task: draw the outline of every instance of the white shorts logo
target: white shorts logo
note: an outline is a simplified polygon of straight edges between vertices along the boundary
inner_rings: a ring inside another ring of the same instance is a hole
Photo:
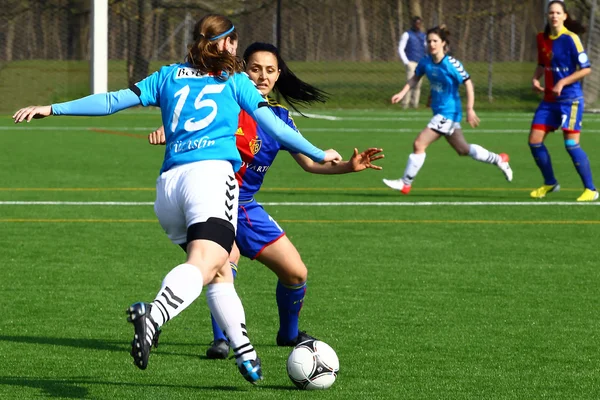
[[[432,118],[427,127],[442,135],[447,136],[451,136],[456,129],[461,129],[460,123],[459,123],[447,118],[440,114],[437,114]]]

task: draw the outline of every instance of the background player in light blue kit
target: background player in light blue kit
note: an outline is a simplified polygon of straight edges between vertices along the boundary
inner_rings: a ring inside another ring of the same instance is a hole
[[[428,146],[443,136],[459,155],[464,156],[469,155],[475,160],[498,166],[508,181],[512,181],[513,174],[508,162],[509,158],[505,153],[498,154],[491,152],[476,144],[468,144],[465,139],[460,124],[462,117],[462,110],[459,92],[459,85],[464,83],[466,88],[467,102],[467,121],[473,128],[479,125],[479,119],[474,110],[474,91],[472,81],[460,62],[447,54],[449,32],[443,24],[427,31],[427,41],[429,54],[420,60],[414,76],[407,83],[401,91],[393,96],[391,100],[394,104],[400,102],[411,88],[417,84],[425,74],[430,81],[431,91],[431,106],[434,116],[424,130],[418,135],[413,144],[414,150],[409,156],[407,165],[402,178],[394,180],[384,179],[383,182],[389,187],[400,191],[404,194],[409,194],[414,179],[424,163]]]
[[[186,248],[187,260],[170,271],[164,279],[160,290],[152,303],[135,303],[127,311],[134,328],[131,354],[137,367],[146,369],[151,346],[157,339],[159,327],[188,307],[200,295],[203,286],[207,285],[207,300],[211,311],[230,339],[240,372],[251,383],[263,378],[260,362],[247,334],[243,306],[234,288],[228,258],[233,245],[237,223],[238,187],[234,174],[240,167],[241,159],[236,147],[235,136],[240,108],[255,118],[267,134],[272,136],[289,148],[304,154],[316,162],[338,161],[342,158],[333,150],[323,151],[314,146],[276,117],[258,90],[243,71],[242,63],[235,57],[238,37],[232,22],[221,15],[209,15],[199,20],[194,29],[197,39],[190,47],[186,62],[165,67],[128,89],[110,93],[94,95],[70,102],[39,107],[33,106],[21,109],[13,115],[15,123],[53,115],[108,115],[132,106],[160,106],[166,137],[165,157],[157,183],[156,215],[171,241]]]
[[[544,142],[548,133],[557,129],[562,129],[565,146],[584,185],[584,191],[577,201],[593,201],[598,199],[598,193],[592,179],[592,174],[588,156],[580,146],[580,135],[584,106],[584,97],[580,80],[591,72],[591,66],[587,55],[577,34],[583,33],[585,30],[582,25],[568,16],[565,4],[561,1],[550,1],[548,8],[548,22],[544,31],[537,35],[538,57],[538,64],[532,80],[533,89],[544,94],[544,98],[535,112],[529,137],[529,144],[533,157],[544,178],[544,184],[529,194],[534,198],[543,198],[549,192],[556,192],[561,188],[555,177],[550,156]],[[545,89],[538,81],[543,75],[545,79]]]

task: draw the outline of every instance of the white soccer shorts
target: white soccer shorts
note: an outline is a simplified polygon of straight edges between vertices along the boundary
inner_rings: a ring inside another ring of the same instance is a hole
[[[429,128],[433,130],[437,133],[446,136],[451,136],[456,129],[461,129],[460,123],[447,118],[440,114],[436,114],[430,121],[427,126]]]
[[[223,160],[206,160],[178,166],[161,174],[157,179],[156,188],[156,198],[154,209],[160,223],[171,241],[175,244],[182,244],[187,242],[187,228],[193,224],[207,221],[211,217],[222,219],[231,223],[236,230],[237,220],[239,189],[231,163]]]

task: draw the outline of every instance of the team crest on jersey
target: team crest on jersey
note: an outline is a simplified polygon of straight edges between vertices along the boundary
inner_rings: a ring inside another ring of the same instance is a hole
[[[262,144],[262,140],[259,138],[253,138],[249,143],[249,147],[252,154],[255,155],[259,152]]]

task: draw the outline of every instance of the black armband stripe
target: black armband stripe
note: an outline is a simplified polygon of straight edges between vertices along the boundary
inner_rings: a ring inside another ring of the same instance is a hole
[[[138,97],[141,97],[141,90],[134,84],[130,86],[129,89],[135,93]]]
[[[257,108],[266,107],[270,106],[269,105],[269,103],[267,102],[261,102],[259,103]]]

